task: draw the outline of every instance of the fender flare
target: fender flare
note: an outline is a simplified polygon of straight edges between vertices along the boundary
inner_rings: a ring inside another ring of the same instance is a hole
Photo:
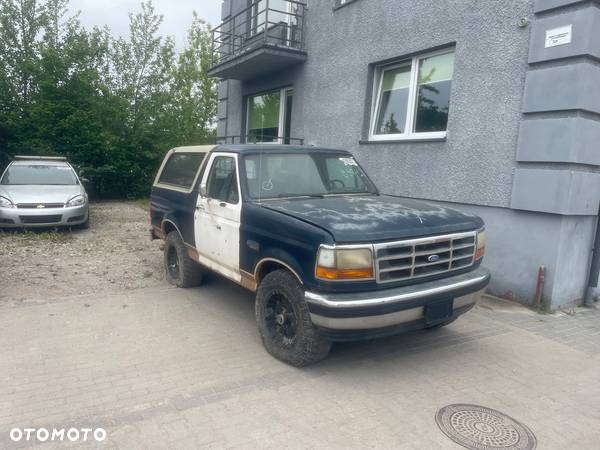
[[[273,262],[281,265],[290,271],[298,280],[304,286],[304,281],[301,275],[302,273],[300,266],[293,257],[286,252],[274,250],[275,251],[267,251],[256,264],[254,268],[254,278],[258,283],[259,279],[260,268],[266,263]]]

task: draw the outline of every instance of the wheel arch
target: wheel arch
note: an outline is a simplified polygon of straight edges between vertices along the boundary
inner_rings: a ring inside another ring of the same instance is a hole
[[[161,229],[164,235],[164,236],[166,240],[167,235],[172,231],[177,231],[177,232],[183,240],[183,236],[179,228],[175,222],[169,219],[164,219],[161,224]]]
[[[297,280],[303,285],[304,283],[298,271],[290,264],[278,258],[272,257],[264,257],[256,264],[254,272],[254,278],[258,286],[266,275],[274,271],[282,269],[286,270],[296,277]]]

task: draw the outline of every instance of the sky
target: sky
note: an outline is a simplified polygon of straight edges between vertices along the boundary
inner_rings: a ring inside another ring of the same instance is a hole
[[[156,13],[164,15],[161,33],[165,35],[171,35],[175,38],[177,47],[182,48],[185,43],[187,30],[191,23],[192,11],[196,11],[200,17],[209,22],[213,28],[220,23],[220,13],[222,0],[153,0]],[[139,12],[141,0],[70,0],[70,9],[72,13],[81,11],[80,20],[85,27],[101,26],[108,25],[114,35],[127,35],[129,31],[129,23],[128,12]]]

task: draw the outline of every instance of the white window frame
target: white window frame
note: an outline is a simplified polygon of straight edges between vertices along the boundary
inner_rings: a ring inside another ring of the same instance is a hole
[[[373,88],[373,99],[370,119],[369,136],[370,141],[405,141],[424,140],[422,141],[445,139],[447,136],[447,128],[445,131],[427,132],[414,132],[415,119],[417,106],[416,102],[418,86],[418,81],[419,61],[430,57],[448,54],[455,53],[455,48],[450,48],[433,52],[418,55],[389,65],[379,66],[375,68]],[[380,90],[385,72],[391,70],[411,64],[411,69],[406,122],[404,128],[405,132],[400,134],[376,134],[375,132],[381,99]],[[454,74],[451,80],[454,81]]]
[[[254,94],[248,96],[246,102],[246,136],[249,136],[250,103],[250,99],[254,97],[265,95],[277,92],[280,94],[280,102],[279,109],[280,107],[278,122],[278,135],[276,140],[271,142],[266,142],[256,141],[256,143],[267,144],[283,144],[285,140],[285,113],[287,93],[294,90],[294,86],[289,86],[284,88],[272,90]]]

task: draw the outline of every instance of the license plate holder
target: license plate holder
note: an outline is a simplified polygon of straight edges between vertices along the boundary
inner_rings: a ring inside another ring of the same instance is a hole
[[[445,299],[443,300],[439,300],[426,304],[425,309],[425,320],[427,325],[432,325],[436,324],[441,323],[447,320],[452,316],[453,310],[453,299]]]

